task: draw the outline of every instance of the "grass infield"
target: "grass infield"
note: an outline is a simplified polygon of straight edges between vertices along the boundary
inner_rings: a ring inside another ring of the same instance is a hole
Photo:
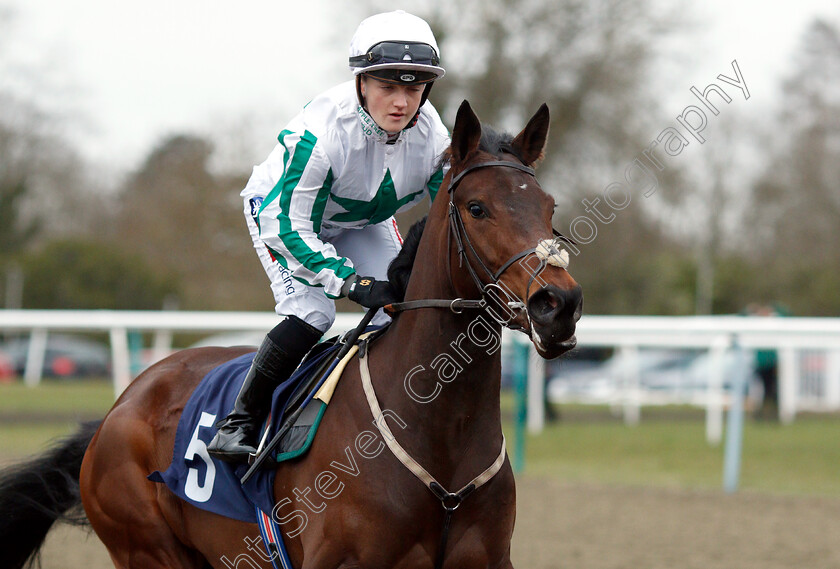
[[[721,489],[723,485],[723,465],[725,437],[720,445],[713,446],[706,442],[704,415],[693,409],[643,409],[641,423],[633,427],[624,425],[620,418],[611,417],[607,409],[564,407],[560,409],[561,421],[549,424],[540,435],[526,437],[525,473],[549,476],[571,482],[586,482],[621,485],[668,487],[688,489]],[[799,415],[793,424],[783,426],[777,423],[747,419],[744,426],[739,490],[776,494],[840,496],[840,414],[816,415]],[[512,424],[506,426],[509,440],[514,440]]]

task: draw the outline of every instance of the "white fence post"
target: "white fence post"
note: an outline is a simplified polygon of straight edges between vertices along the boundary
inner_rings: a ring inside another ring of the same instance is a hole
[[[545,416],[545,407],[544,403],[545,393],[545,376],[546,370],[545,361],[536,351],[532,344],[528,348],[527,387],[527,420],[528,432],[536,434],[540,433],[544,430]]]
[[[634,426],[639,424],[640,418],[640,410],[641,406],[640,395],[640,366],[638,345],[625,345],[620,348],[620,361],[622,362],[621,383],[622,387],[623,413],[625,424]]]
[[[155,363],[168,356],[172,351],[173,334],[171,330],[166,330],[160,329],[155,331],[151,353],[151,359],[150,363]]]
[[[731,340],[727,337],[719,337],[714,339],[709,349],[710,373],[707,394],[706,434],[707,442],[712,445],[717,445],[722,441],[723,427],[724,379],[725,371],[725,357]]]
[[[34,387],[39,385],[42,378],[48,338],[48,332],[46,328],[36,328],[31,332],[24,373],[24,382],[27,387]]]
[[[828,350],[826,354],[825,381],[825,399],[827,410],[835,411],[840,409],[840,350]]]
[[[785,347],[778,350],[778,389],[779,419],[784,424],[789,424],[794,420],[797,405],[799,384],[797,360],[798,353],[795,348],[789,347]]]

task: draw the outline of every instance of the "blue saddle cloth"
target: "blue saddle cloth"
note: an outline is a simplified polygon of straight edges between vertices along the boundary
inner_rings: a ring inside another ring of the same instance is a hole
[[[147,477],[152,481],[165,483],[170,490],[184,500],[199,508],[242,521],[256,523],[255,505],[265,512],[271,512],[274,505],[273,488],[275,470],[270,468],[257,472],[244,486],[240,484],[240,479],[248,469],[248,465],[227,463],[210,457],[206,448],[217,432],[216,423],[230,412],[254,357],[254,352],[240,356],[213,369],[204,377],[191,396],[183,412],[177,428],[172,461],[166,472],[155,471]],[[276,388],[272,399],[269,441],[282,425],[283,409],[299,383],[312,372],[327,357],[341,347],[337,345],[323,351],[302,364],[293,376]]]

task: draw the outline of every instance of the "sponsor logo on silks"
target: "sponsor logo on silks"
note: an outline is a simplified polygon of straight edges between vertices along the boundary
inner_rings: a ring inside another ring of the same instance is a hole
[[[255,222],[257,221],[259,212],[263,201],[263,197],[253,197],[255,198],[250,198],[249,202],[250,208],[250,213]]]
[[[415,75],[409,74],[403,74],[401,75],[400,76],[400,80],[406,82],[410,82],[415,81],[416,78]]]
[[[280,275],[282,279],[285,286],[284,291],[287,296],[295,293],[294,281],[289,270],[285,268],[281,268]]]

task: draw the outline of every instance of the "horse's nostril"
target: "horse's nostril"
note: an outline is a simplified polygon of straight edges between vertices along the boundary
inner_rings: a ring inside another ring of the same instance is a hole
[[[579,287],[567,290],[550,285],[541,289],[532,295],[528,302],[528,309],[532,319],[541,324],[548,325],[553,321],[563,317],[569,317],[575,320],[579,319],[582,306],[582,294]]]
[[[561,291],[555,287],[546,287],[533,294],[528,302],[528,308],[532,318],[550,320],[556,314],[563,309],[565,302],[561,294],[557,294]]]

